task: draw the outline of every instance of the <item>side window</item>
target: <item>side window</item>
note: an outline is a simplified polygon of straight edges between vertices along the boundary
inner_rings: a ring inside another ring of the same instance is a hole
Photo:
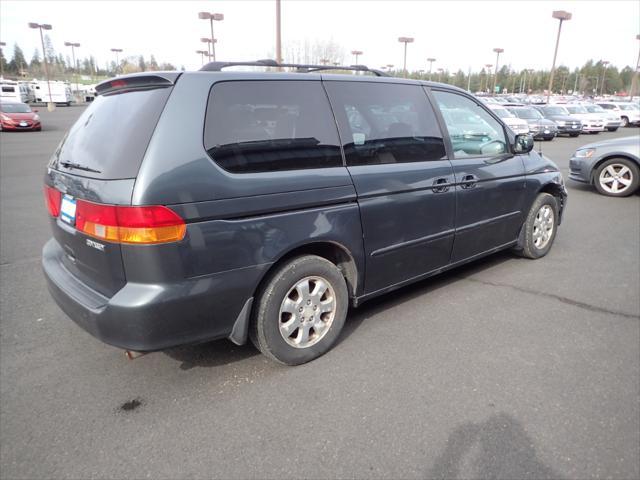
[[[451,140],[455,158],[462,158],[474,156],[499,155],[508,151],[506,138],[502,125],[479,105],[467,97],[453,93],[433,90],[433,94],[437,101],[445,121]]]
[[[330,81],[325,84],[336,114],[348,166],[369,165],[437,160],[446,158],[443,138],[426,95],[420,86],[366,82],[348,82]]]
[[[210,157],[225,170],[235,173],[265,172],[342,166],[342,160],[335,123],[325,93],[319,81],[232,81],[215,84],[210,93],[205,121],[204,144]]]

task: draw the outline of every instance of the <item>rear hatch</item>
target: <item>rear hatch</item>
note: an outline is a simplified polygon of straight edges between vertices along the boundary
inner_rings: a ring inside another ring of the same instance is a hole
[[[64,267],[86,285],[109,298],[122,287],[126,281],[119,242],[106,240],[80,231],[82,219],[77,206],[103,208],[108,213],[111,205],[130,205],[134,182],[153,132],[174,85],[179,76],[179,71],[159,74],[122,77],[105,82],[95,87],[98,95],[65,136],[50,160],[45,179],[45,195],[52,218],[53,234],[65,254],[61,256]]]

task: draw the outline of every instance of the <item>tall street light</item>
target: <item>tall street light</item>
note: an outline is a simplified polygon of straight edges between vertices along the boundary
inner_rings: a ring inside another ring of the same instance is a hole
[[[76,87],[76,94],[79,98],[78,74],[76,60],[75,57],[75,48],[76,48],[80,47],[80,43],[76,43],[70,42],[65,41],[64,44],[66,46],[70,46],[72,50],[72,56],[74,68],[74,72]]]
[[[554,11],[551,17],[559,20],[559,25],[556,42],[553,60],[550,74],[549,85],[547,95],[546,103],[548,104],[550,99],[553,83],[554,73],[557,55],[561,30],[562,25],[563,21],[567,21],[572,18],[572,14],[566,11],[559,10],[561,11]]]
[[[3,71],[4,65],[2,59],[0,59],[0,78],[3,78]],[[6,43],[4,42],[0,42],[0,55],[2,52],[2,47],[6,46]]]
[[[493,64],[485,64],[485,66],[487,73],[486,84],[485,91],[488,90],[489,90],[490,81],[491,77],[491,69],[493,66]]]
[[[199,20],[200,19],[210,20],[210,29],[211,35],[210,39],[212,48],[212,55],[213,61],[216,61],[215,46],[216,41],[214,36],[213,21],[220,21],[224,20],[224,15],[220,13],[200,12],[199,11],[198,16]]]
[[[276,0],[276,63],[281,64],[283,59],[282,59],[281,36],[281,0]]]
[[[201,58],[201,64],[204,65],[204,56],[207,55],[208,57],[208,52],[204,50],[198,50],[197,49],[196,54],[200,54]]]
[[[610,62],[605,60],[606,61],[602,61],[603,68],[602,79],[600,86],[601,90],[600,92],[600,96],[602,97],[604,89],[605,81],[605,77],[607,66]]]
[[[115,71],[116,75],[117,75],[119,67],[119,55],[117,55],[123,51],[123,49],[119,48],[111,48],[110,50],[115,53],[116,57],[116,69]]]
[[[427,60],[429,63],[429,79],[431,82],[432,68],[433,62],[437,61],[436,60],[435,58],[427,58]]]
[[[31,22],[27,24],[31,28],[35,29],[39,29],[40,33],[45,71],[47,82],[49,97],[49,102],[47,107],[49,111],[53,111],[55,109],[55,105],[52,98],[50,87],[50,81],[48,69],[48,64],[46,55],[45,51],[43,35],[42,30],[51,30],[52,26],[49,24],[40,24]]]
[[[407,70],[406,66],[407,54],[407,45],[408,43],[412,43],[414,42],[414,38],[410,37],[399,37],[398,40],[400,43],[404,43],[404,59],[403,66],[404,76],[407,77]]]
[[[504,52],[504,49],[500,48],[494,48],[493,51],[496,52],[496,59],[495,70],[493,88],[492,96],[495,96],[498,69],[499,57],[500,53]]]
[[[352,50],[351,53],[351,54],[355,56],[355,61],[354,65],[358,65],[358,57],[363,54],[363,51],[356,50]]]
[[[638,88],[638,84],[640,69],[640,48],[639,51],[638,56],[636,64],[636,69],[634,73],[630,90],[630,99],[631,101],[635,93],[636,94],[637,94]],[[636,40],[640,40],[640,34],[639,34],[637,35],[636,36]]]
[[[202,42],[207,44],[207,50],[208,52],[207,54],[210,58],[211,56],[211,46],[212,42],[210,38],[206,37],[203,37],[199,40]]]
[[[437,69],[438,73],[438,82],[441,82],[441,78],[442,74],[444,71],[444,69],[443,68],[439,68]]]

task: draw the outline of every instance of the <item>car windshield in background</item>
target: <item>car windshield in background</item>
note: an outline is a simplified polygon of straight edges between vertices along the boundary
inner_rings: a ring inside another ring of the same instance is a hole
[[[627,110],[625,111],[634,110],[638,110],[638,107],[628,104],[620,104],[619,106],[621,110]]]
[[[589,113],[606,113],[604,109],[601,107],[597,105],[586,105],[585,108]]]
[[[519,109],[515,110],[516,113],[518,117],[525,119],[538,119],[543,118],[541,114],[538,111],[531,108],[521,108],[523,109]]]
[[[4,104],[0,104],[0,110],[4,113],[30,113],[31,111],[30,107],[25,104],[16,103],[12,104],[6,104],[2,103]]]
[[[492,108],[492,110],[498,117],[503,118],[515,118],[515,115],[514,115],[506,109],[504,108]]]
[[[568,113],[567,112],[564,108],[560,107],[548,107],[544,109],[545,113],[553,115],[565,115]]]
[[[581,114],[588,113],[586,109],[584,107],[580,106],[566,106],[567,110],[572,114]]]

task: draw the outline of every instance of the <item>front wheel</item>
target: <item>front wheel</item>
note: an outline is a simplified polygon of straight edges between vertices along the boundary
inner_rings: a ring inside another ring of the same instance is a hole
[[[579,133],[573,133],[568,135],[571,137],[578,137],[579,135]]]
[[[621,122],[622,120],[621,126],[624,127],[628,127],[629,125],[629,121],[627,117],[621,117]]]
[[[620,197],[625,197],[631,195],[638,187],[640,183],[640,170],[634,162],[624,158],[614,158],[606,161],[597,168],[594,175],[594,184],[599,193],[609,196]]]
[[[618,127],[610,127],[606,129],[610,132],[614,132],[618,130]]]
[[[540,258],[544,256],[549,252],[555,239],[557,228],[557,223],[559,215],[558,210],[558,202],[554,196],[546,193],[541,193],[536,198],[531,207],[526,220],[522,228],[524,237],[520,246],[516,249],[516,253],[527,258],[534,259]]]
[[[255,346],[265,355],[274,360],[287,365],[299,365],[310,361],[322,355],[332,348],[336,341],[344,324],[348,308],[348,293],[345,280],[339,269],[331,262],[321,257],[310,255],[305,255],[294,259],[278,268],[269,278],[259,293],[253,312],[250,337]]]

